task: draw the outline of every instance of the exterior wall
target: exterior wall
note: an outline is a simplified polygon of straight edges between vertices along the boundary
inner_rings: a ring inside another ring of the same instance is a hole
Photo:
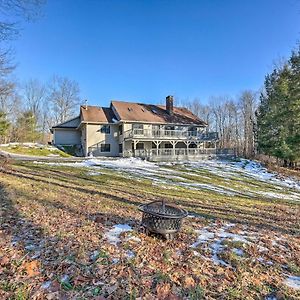
[[[87,154],[91,152],[94,156],[119,156],[119,152],[118,131],[118,124],[87,124],[86,127],[86,141],[88,153],[85,154]],[[100,129],[102,125],[110,125],[110,134],[101,133]],[[110,152],[101,152],[101,144],[110,144]]]
[[[81,143],[83,151],[83,155],[86,156],[87,156],[88,152],[88,149],[86,143],[87,129],[86,131],[87,124],[82,124],[81,127]]]
[[[81,143],[81,134],[80,130],[72,129],[54,129],[53,139],[53,143],[56,145],[80,145]]]

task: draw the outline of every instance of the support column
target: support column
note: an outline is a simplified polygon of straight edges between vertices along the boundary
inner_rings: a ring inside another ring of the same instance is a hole
[[[135,158],[136,154],[135,156],[136,146],[139,141],[140,140],[133,140],[134,149],[133,150],[133,155]]]
[[[173,149],[173,156],[175,156],[175,147],[178,142],[179,141],[170,141],[171,145],[172,143]]]
[[[187,147],[186,151],[186,155],[188,155],[188,149],[190,148],[188,148],[191,143],[191,141],[184,141],[184,143],[185,143]]]
[[[159,149],[159,145],[163,142],[161,141],[153,141],[153,142],[156,146],[156,154],[158,157]]]

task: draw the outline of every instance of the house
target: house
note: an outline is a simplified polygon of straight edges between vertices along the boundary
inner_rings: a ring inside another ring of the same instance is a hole
[[[206,156],[216,155],[218,138],[217,133],[213,132],[206,132],[207,124],[187,109],[173,106],[173,97],[169,95],[166,99],[166,105],[155,105],[139,103],[116,101],[112,101],[110,107],[101,107],[84,105],[80,107],[80,115],[77,117],[52,127],[53,137],[53,144],[58,145],[76,145],[81,148],[83,156],[103,156],[114,157],[118,156],[125,157],[139,157],[155,161],[166,160],[191,159]]]

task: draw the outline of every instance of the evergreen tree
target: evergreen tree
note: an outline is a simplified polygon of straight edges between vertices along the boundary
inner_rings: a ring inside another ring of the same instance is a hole
[[[6,118],[6,114],[5,113],[0,111],[0,141],[3,142],[3,141],[5,142],[7,135],[10,124],[7,120]]]
[[[34,142],[38,141],[41,137],[41,133],[38,130],[37,121],[32,111],[26,111],[17,119],[16,123],[16,127],[15,129],[16,139],[20,142]]]
[[[260,151],[266,154],[271,155],[284,160],[286,166],[288,163],[291,165],[300,160],[300,51],[293,53],[289,61],[280,69],[276,69],[270,74],[266,76],[265,83],[265,92],[261,94],[260,103],[257,114],[257,137],[258,147]]]

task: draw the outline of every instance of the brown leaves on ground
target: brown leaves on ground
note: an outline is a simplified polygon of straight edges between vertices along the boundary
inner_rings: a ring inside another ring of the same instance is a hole
[[[36,260],[35,260],[28,262],[24,262],[22,266],[26,272],[29,277],[31,277],[39,275],[40,273],[39,268],[40,270],[40,262]]]
[[[225,260],[228,266],[217,265],[213,262],[211,246],[207,241],[194,248],[189,247],[197,240],[197,231],[213,223],[217,231],[228,222],[220,218],[215,222],[201,217],[187,218],[180,233],[174,241],[166,241],[139,232],[139,223],[141,216],[137,209],[139,202],[153,200],[153,189],[141,199],[141,195],[132,190],[132,181],[128,187],[124,182],[116,182],[114,177],[103,178],[101,183],[91,178],[81,179],[82,171],[54,168],[47,171],[34,167],[18,166],[18,175],[6,174],[0,178],[0,299],[15,299],[17,294],[24,295],[23,299],[89,299],[104,300],[135,299],[139,300],[220,299],[257,299],[281,292],[282,298],[295,299],[300,296],[298,292],[284,285],[282,274],[287,272],[297,275],[300,269],[300,254],[299,237],[280,230],[276,227],[264,229],[253,224],[237,224],[230,229],[232,234],[248,230],[256,239],[251,244],[236,243],[222,244],[222,253],[218,258]],[[104,234],[114,225],[119,223],[132,225],[133,231],[121,234],[117,245],[109,244]],[[282,215],[281,222],[288,213],[290,209],[296,210],[296,206],[281,205],[266,203],[267,207],[277,216]],[[244,254],[240,256],[232,254],[234,248],[242,249]],[[256,209],[251,218],[260,212],[258,204],[250,206]],[[240,203],[235,211],[241,212]],[[208,214],[213,214],[216,205]],[[198,205],[196,199],[193,204]]]

